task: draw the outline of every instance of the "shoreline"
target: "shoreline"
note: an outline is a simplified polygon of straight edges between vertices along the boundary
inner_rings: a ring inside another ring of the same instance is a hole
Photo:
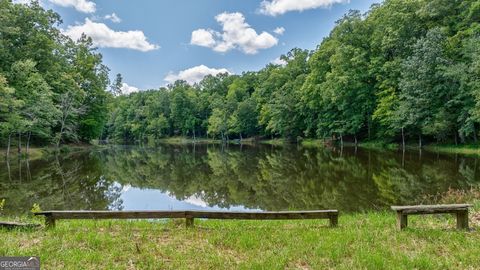
[[[25,158],[28,156],[29,160],[34,160],[41,159],[45,157],[53,154],[57,152],[61,154],[71,153],[78,152],[90,149],[102,147],[101,145],[93,144],[69,144],[61,146],[58,150],[55,146],[36,147],[38,146],[32,147],[28,150],[30,151],[29,155],[25,154],[25,148],[22,148],[22,152],[19,154],[16,147],[11,147],[9,157],[9,159],[18,158]],[[7,158],[6,153],[6,148],[0,148],[0,158],[5,159]]]
[[[294,145],[310,148],[320,148],[331,147],[325,140],[319,139],[305,139],[298,142],[289,141],[281,138],[257,140],[253,138],[248,138],[241,140],[231,140],[226,143],[231,144],[263,145],[282,146]],[[427,151],[454,154],[476,155],[480,155],[480,144],[460,144],[456,145],[448,143],[443,144],[433,143],[422,146],[422,149]],[[180,137],[174,137],[157,140],[158,143],[177,145],[196,144],[221,144],[222,140],[199,138],[195,140],[190,138]],[[401,144],[381,141],[368,141],[364,142],[359,142],[357,146],[364,149],[387,150],[401,150]],[[405,145],[407,150],[419,150],[418,144],[413,143],[409,143]],[[350,142],[345,142],[344,147],[355,147],[355,144]],[[337,142],[334,147],[341,147]]]
[[[260,140],[253,138],[248,138],[241,140],[230,140],[225,143],[235,145],[245,144],[244,145],[254,145],[289,146],[298,146],[308,148],[328,148],[333,146],[327,144],[325,140],[319,139],[305,139],[299,142],[292,142],[282,138]],[[113,143],[102,145],[97,142],[89,144],[69,144],[61,146],[58,150],[54,146],[36,147],[30,147],[29,160],[34,160],[43,158],[56,152],[62,153],[68,153],[82,151],[89,149],[108,147],[108,146],[123,145],[118,143]],[[480,144],[460,144],[456,145],[447,143],[443,144],[426,144],[422,149],[431,152],[443,153],[447,154],[480,155]],[[157,144],[177,145],[204,144],[222,144],[221,140],[214,139],[200,138],[195,139],[183,137],[171,137],[157,140],[152,143]],[[358,142],[357,147],[365,149],[380,150],[391,150],[389,151],[401,150],[401,144],[378,141]],[[9,158],[18,158],[19,156],[15,147],[11,147]],[[420,150],[417,144],[406,144],[406,150]],[[0,148],[0,158],[6,159],[6,148]],[[355,143],[345,142],[343,147],[355,147]],[[24,147],[20,156],[23,158],[27,157]],[[341,147],[335,143],[334,147]]]

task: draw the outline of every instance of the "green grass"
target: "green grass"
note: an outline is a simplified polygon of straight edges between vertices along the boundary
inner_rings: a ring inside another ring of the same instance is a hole
[[[395,230],[395,216],[393,212],[341,215],[338,228],[328,228],[328,220],[294,221],[215,221],[195,220],[195,228],[185,229],[183,220],[165,221],[57,221],[57,227],[50,230],[43,229],[28,231],[0,231],[0,256],[40,256],[44,269],[480,269],[480,224],[474,224],[470,232],[454,230],[454,219],[448,216],[409,216],[409,227],[402,232]],[[479,215],[471,215],[472,224]]]
[[[448,153],[456,154],[473,155],[480,155],[480,145],[476,144],[455,145],[453,144],[433,144],[435,145],[431,145],[425,146],[426,150],[437,152]]]
[[[311,147],[315,148],[318,147],[325,147],[325,141],[320,139],[306,139],[301,141],[301,145],[304,147],[310,148]]]
[[[170,137],[166,138],[158,139],[156,142],[167,144],[177,145],[190,144],[195,143],[206,144],[210,144],[221,143],[221,141],[220,140],[201,138],[196,138],[194,141],[193,138],[187,137]]]
[[[48,152],[49,151],[44,148],[38,148],[34,147],[29,149],[29,154],[28,156],[30,160],[33,160],[40,159],[45,156]],[[20,154],[21,157],[26,157],[27,155],[25,152],[25,148],[22,148],[22,153],[19,154],[17,151],[17,148],[11,148],[10,151],[9,157],[12,158],[18,158]],[[6,149],[1,147],[0,152],[0,157],[5,158],[6,156]]]
[[[89,150],[95,148],[103,148],[106,146],[101,145],[79,144],[72,144],[68,145],[62,145],[58,149],[54,146],[36,147],[32,147],[29,149],[28,160],[35,160],[44,158],[56,153],[57,151],[62,154],[74,153]],[[15,147],[11,147],[9,157],[11,160],[19,157],[23,158],[27,158],[26,149],[25,147],[22,148],[22,152],[19,154],[17,151],[16,145]],[[6,148],[0,148],[0,157],[5,159],[6,155]]]
[[[384,149],[395,150],[402,146],[398,145],[400,144],[382,141],[368,141],[366,142],[361,142],[359,143],[359,147],[365,148],[368,149]]]

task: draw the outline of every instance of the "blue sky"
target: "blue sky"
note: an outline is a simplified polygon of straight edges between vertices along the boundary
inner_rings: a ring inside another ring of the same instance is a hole
[[[165,79],[173,80],[180,78],[194,82],[206,73],[214,73],[227,70],[238,75],[241,71],[258,70],[295,47],[314,49],[334,26],[335,21],[351,9],[367,11],[370,6],[381,0],[203,0],[137,0],[40,0],[43,6],[54,10],[62,16],[64,23],[59,27],[74,38],[84,31],[91,35],[104,57],[104,62],[111,70],[111,78],[117,73],[122,73],[125,82],[131,88],[125,87],[126,92],[138,89],[154,89],[169,83]],[[198,67],[181,73],[180,72],[194,67]]]

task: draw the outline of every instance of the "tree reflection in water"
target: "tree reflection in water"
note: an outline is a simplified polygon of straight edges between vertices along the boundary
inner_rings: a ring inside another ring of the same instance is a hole
[[[6,198],[6,212],[28,211],[35,202],[45,209],[122,209],[121,191],[126,186],[142,189],[154,189],[173,196],[179,201],[194,197],[200,199],[209,205],[222,207],[243,206],[247,208],[269,210],[283,210],[336,208],[347,212],[381,209],[393,204],[407,204],[418,203],[426,195],[442,192],[450,188],[465,189],[480,182],[477,172],[477,158],[454,155],[442,155],[425,151],[420,155],[415,151],[379,151],[350,148],[331,149],[304,148],[293,146],[281,147],[237,145],[223,146],[215,145],[177,146],[161,145],[155,148],[133,147],[112,147],[104,150],[79,153],[37,161],[21,161],[17,164],[1,163],[0,180],[0,198]]]

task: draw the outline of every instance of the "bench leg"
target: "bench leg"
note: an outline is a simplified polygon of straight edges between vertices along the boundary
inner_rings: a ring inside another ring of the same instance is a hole
[[[400,230],[402,230],[407,227],[408,223],[407,215],[404,214],[400,212],[397,212],[397,228]]]
[[[188,217],[187,215],[186,220],[186,227],[188,228],[192,228],[194,225],[194,218],[192,217]]]
[[[45,224],[46,228],[54,228],[56,224],[56,221],[54,217],[50,215],[46,215],[45,218]]]
[[[337,227],[338,225],[338,215],[331,215],[329,219],[330,227]]]
[[[457,223],[457,229],[461,230],[465,229],[469,229],[469,223],[468,214],[468,210],[463,210],[465,211],[459,211],[456,213]]]

